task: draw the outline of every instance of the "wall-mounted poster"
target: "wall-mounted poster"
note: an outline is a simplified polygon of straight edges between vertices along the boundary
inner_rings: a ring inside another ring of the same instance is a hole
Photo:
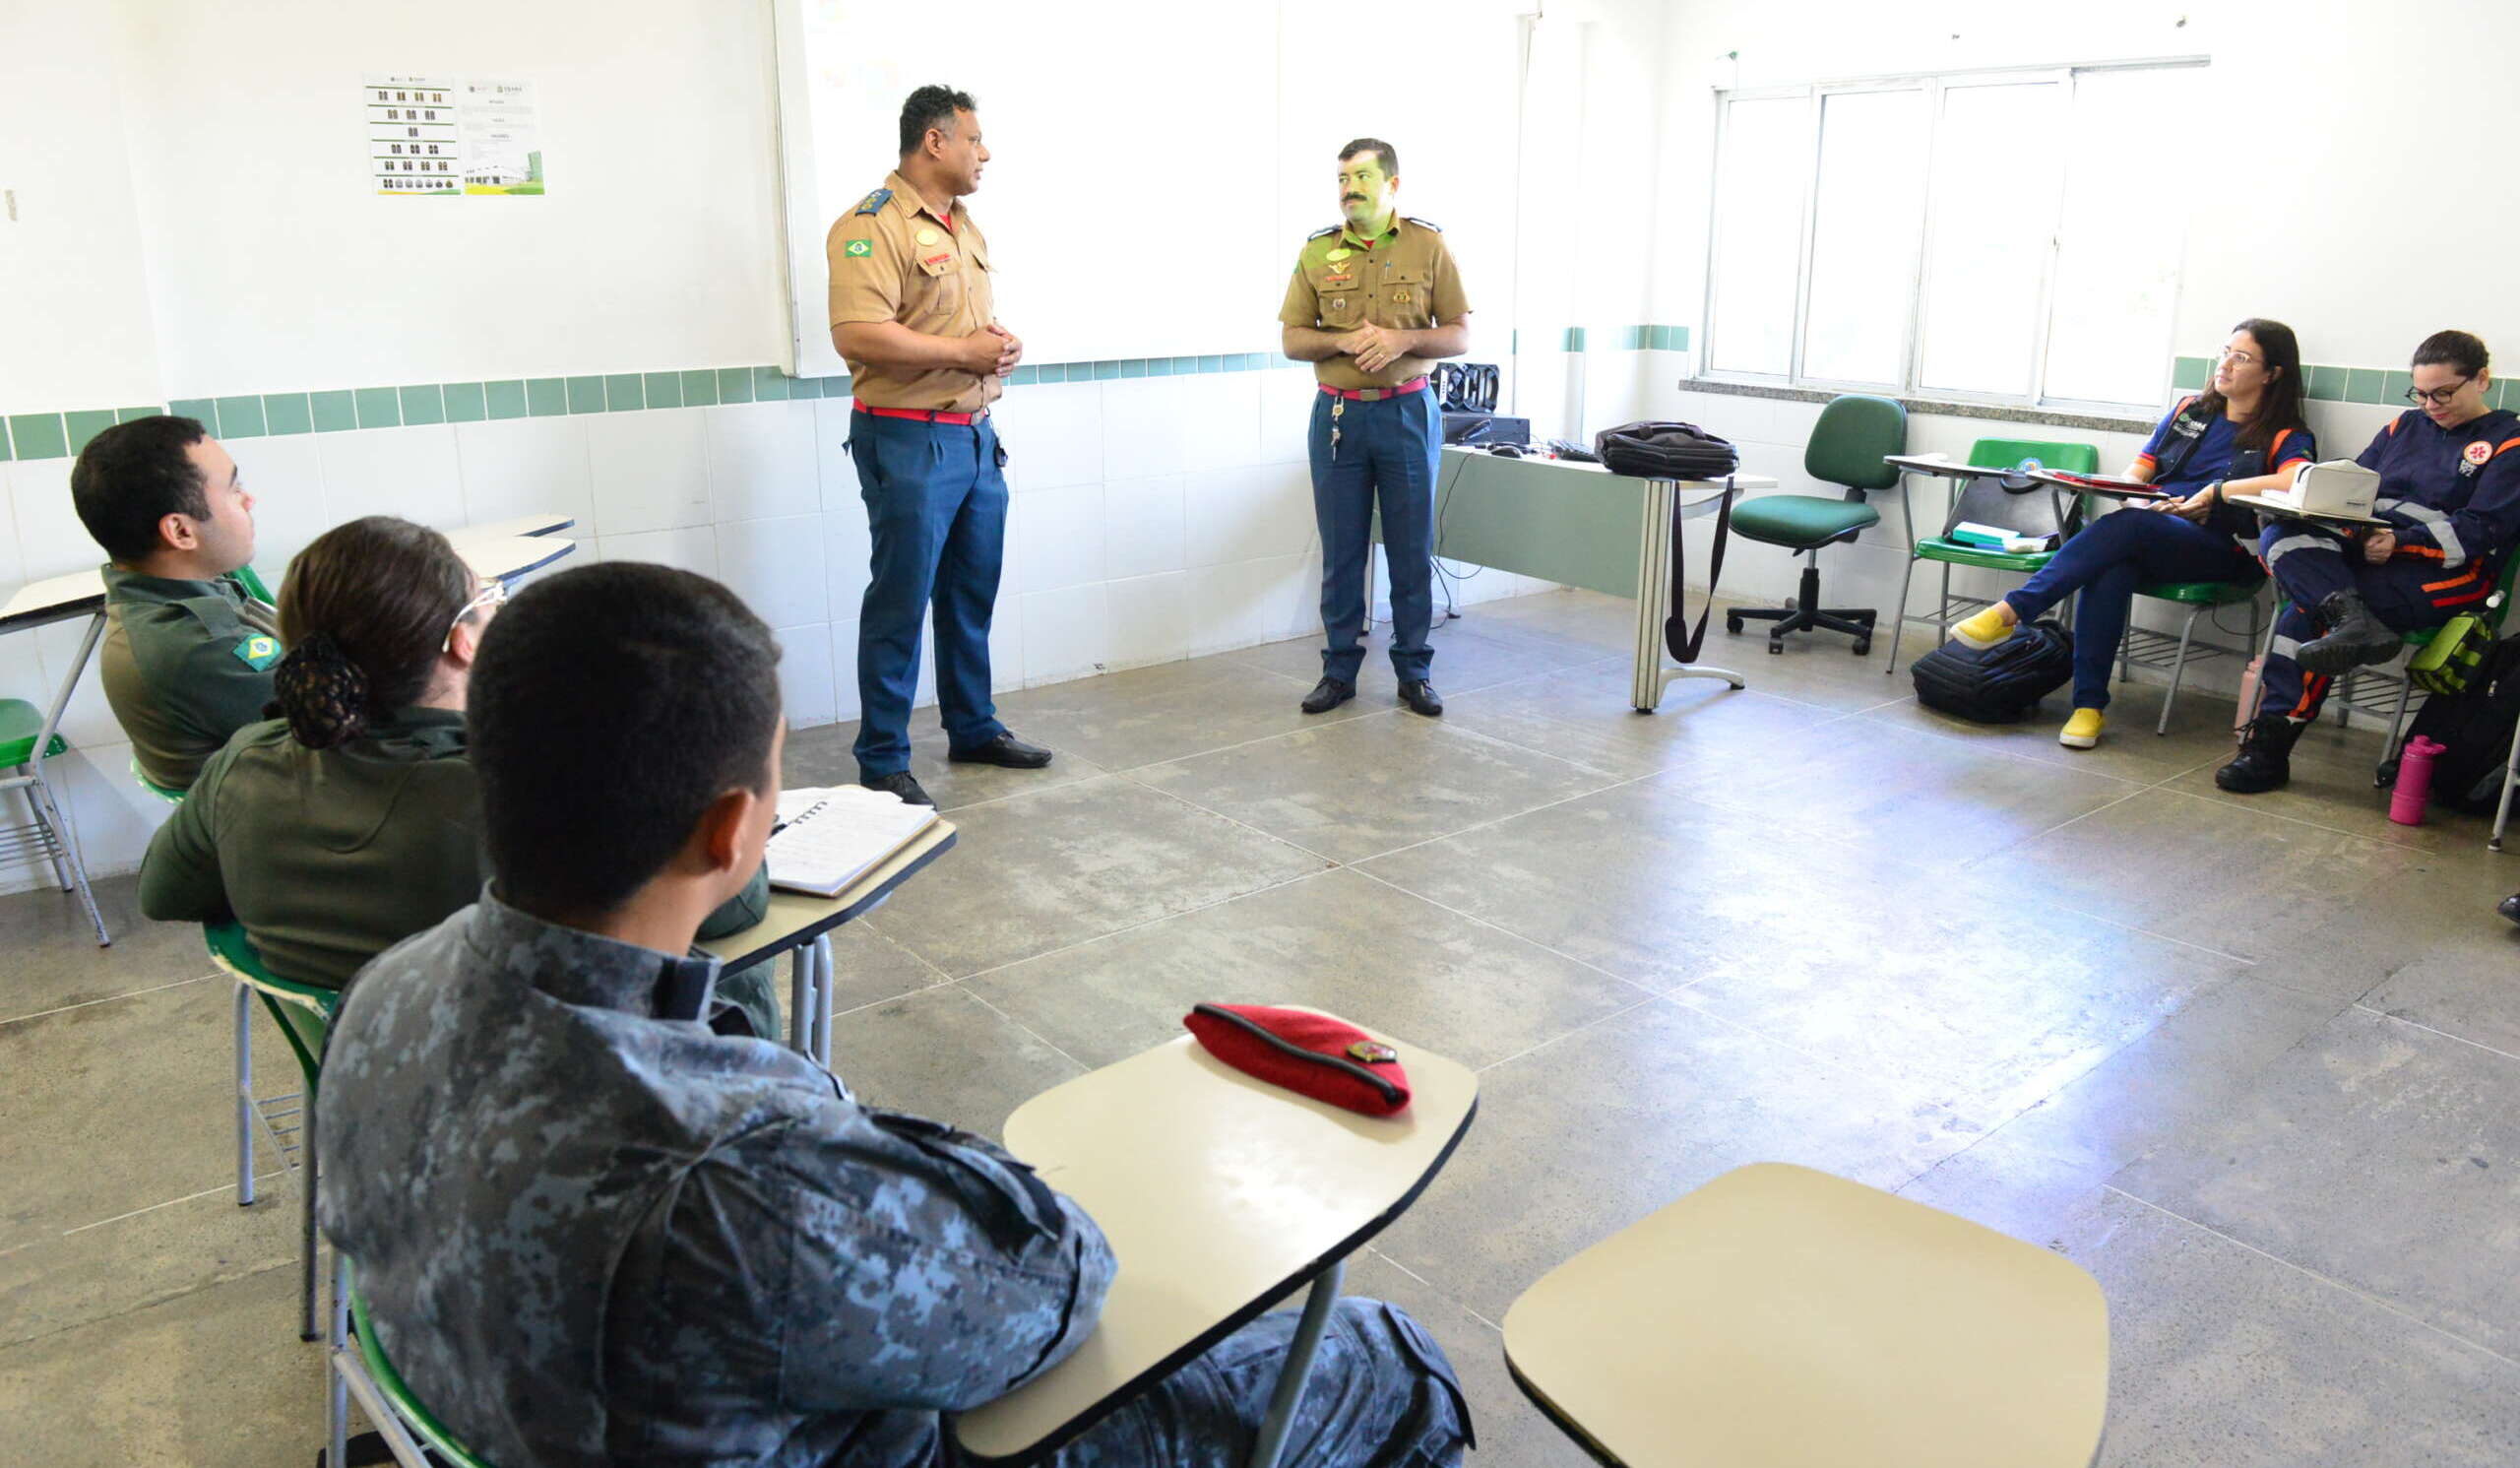
[[[387,196],[542,195],[546,188],[534,86],[529,82],[437,75],[370,74],[361,83],[373,192]]]

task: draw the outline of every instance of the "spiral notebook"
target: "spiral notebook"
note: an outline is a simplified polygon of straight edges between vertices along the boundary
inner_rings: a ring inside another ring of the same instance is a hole
[[[782,823],[766,846],[770,884],[777,889],[829,898],[894,856],[935,822],[938,813],[930,806],[912,804],[889,793],[850,786],[786,792],[779,804]]]

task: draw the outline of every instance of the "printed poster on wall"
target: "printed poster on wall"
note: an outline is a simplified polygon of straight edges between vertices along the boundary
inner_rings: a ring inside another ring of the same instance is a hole
[[[373,192],[384,196],[542,195],[545,184],[534,86],[522,81],[416,74],[369,74],[361,82]]]

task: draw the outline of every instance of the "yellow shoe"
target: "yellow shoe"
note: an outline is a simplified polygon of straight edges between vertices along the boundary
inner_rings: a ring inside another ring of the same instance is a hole
[[[1953,625],[1951,631],[1954,638],[1971,648],[1983,650],[1994,647],[2013,635],[2014,624],[2004,619],[2004,607],[1998,604]]]
[[[2068,747],[2087,749],[2095,747],[2100,741],[2105,718],[2101,709],[2077,708],[2059,734],[2059,742]]]

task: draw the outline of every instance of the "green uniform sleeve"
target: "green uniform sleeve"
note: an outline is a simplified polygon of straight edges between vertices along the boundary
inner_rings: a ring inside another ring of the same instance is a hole
[[[743,889],[705,919],[698,929],[697,936],[701,941],[710,941],[739,932],[762,921],[766,917],[769,888],[766,863],[755,872]]]
[[[156,921],[225,922],[233,918],[219,861],[214,823],[220,789],[229,764],[224,751],[207,764],[186,798],[157,831],[144,858],[139,882],[140,905],[145,916]]]
[[[223,741],[238,730],[266,718],[264,710],[274,697],[274,670],[278,661],[277,640],[248,628],[235,637],[208,637],[185,655],[178,682],[164,696],[181,702],[190,720],[205,734]]]

